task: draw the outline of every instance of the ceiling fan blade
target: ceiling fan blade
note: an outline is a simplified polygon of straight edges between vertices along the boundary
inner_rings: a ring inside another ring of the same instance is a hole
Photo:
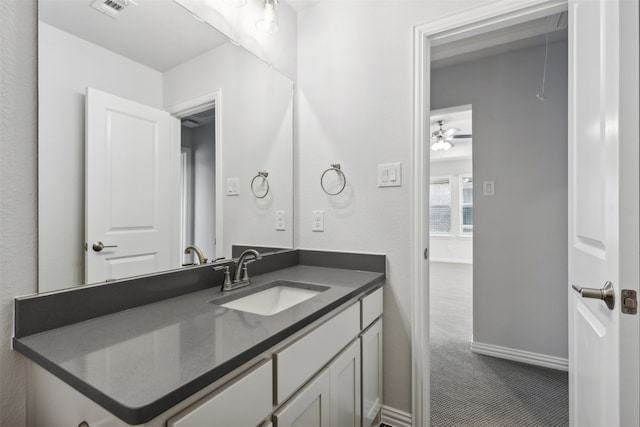
[[[462,134],[458,135],[454,135],[452,138],[459,139],[472,139],[472,134]]]
[[[451,128],[444,132],[443,135],[444,137],[448,137],[453,136],[457,131],[458,133],[459,129],[453,128]]]

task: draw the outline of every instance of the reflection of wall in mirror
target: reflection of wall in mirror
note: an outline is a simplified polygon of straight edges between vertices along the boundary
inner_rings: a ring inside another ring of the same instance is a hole
[[[232,244],[283,247],[292,247],[292,170],[293,166],[292,103],[292,82],[243,49],[231,44],[225,44],[165,72],[163,81],[165,106],[169,107],[221,89],[221,106],[222,184],[226,183],[227,178],[240,177],[240,196],[223,197],[223,252],[215,255],[230,257]],[[259,170],[267,170],[269,174],[270,191],[266,199],[257,199],[250,194],[250,182]],[[275,211],[285,211],[286,231],[275,231]]]
[[[84,141],[85,133],[84,121],[85,95],[87,86],[94,87],[112,94],[158,108],[162,108],[162,74],[154,70],[41,22],[39,26],[39,142],[38,146],[39,176],[39,288],[41,292],[84,282]]]
[[[231,256],[231,244],[240,244],[285,247],[292,247],[292,166],[292,82],[239,47],[228,44],[197,57],[163,74],[44,23],[40,23],[39,93],[40,109],[39,138],[39,242],[39,287],[41,292],[84,283],[84,100],[87,87],[93,87],[112,94],[158,108],[167,107],[222,88],[224,108],[222,128],[223,152],[225,176],[239,176],[241,183],[241,197],[225,198],[224,229],[224,251],[218,254],[213,248],[215,215],[208,219],[194,238],[208,257]],[[271,188],[269,197],[260,201],[250,196],[249,183],[258,170],[268,169]],[[275,231],[275,210],[285,211],[287,231]],[[213,155],[202,150],[200,157]]]

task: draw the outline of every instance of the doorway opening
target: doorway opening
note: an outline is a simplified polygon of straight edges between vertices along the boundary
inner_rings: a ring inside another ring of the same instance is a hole
[[[431,380],[432,422],[433,426],[443,425],[453,420],[445,420],[437,416],[440,412],[449,384],[453,383],[452,373],[461,372],[460,366],[452,369],[451,358],[459,359],[462,353],[466,352],[472,339],[473,257],[473,183],[472,156],[472,105],[464,105],[430,111],[430,147],[429,223],[430,321]]]
[[[167,108],[168,112],[177,119],[173,130],[175,138],[180,141],[180,233],[179,237],[182,249],[180,258],[183,265],[190,265],[196,263],[196,254],[183,252],[187,246],[193,245],[200,249],[204,257],[210,261],[222,257],[223,238],[222,231],[222,213],[223,204],[221,155],[223,143],[220,130],[221,116],[221,90],[218,90]]]
[[[448,36],[431,40],[428,79],[428,122],[424,121],[425,152],[439,134],[473,135],[468,154],[468,166],[454,159],[456,155],[464,156],[462,144],[452,139],[453,147],[442,154],[430,150],[424,169],[429,170],[429,241],[430,341],[431,426],[454,425],[477,421],[479,414],[486,413],[486,422],[524,422],[520,408],[533,417],[529,422],[554,425],[568,419],[566,262],[567,208],[567,6],[491,25],[467,31],[451,30]],[[466,132],[450,131],[464,126],[447,123],[446,115],[465,108],[471,122]],[[561,302],[552,308],[536,299],[528,291],[543,288]],[[559,404],[549,420],[541,418],[551,403]],[[468,239],[468,251],[457,244],[462,235]],[[521,406],[509,401],[520,394],[533,399],[520,399]],[[465,200],[460,191],[466,184],[470,196]],[[538,396],[533,390],[545,390],[547,384],[549,393]],[[531,380],[520,371],[533,371]],[[494,419],[491,412],[506,410]],[[466,392],[479,392],[478,399]],[[520,386],[504,385],[512,380]],[[509,418],[509,408],[513,409],[513,419]],[[545,372],[537,378],[537,369]]]
[[[216,259],[216,172],[215,107],[202,111],[181,118],[181,222],[181,234],[182,249],[192,245],[197,247],[211,259]],[[191,265],[196,262],[195,253],[183,254],[182,265]]]

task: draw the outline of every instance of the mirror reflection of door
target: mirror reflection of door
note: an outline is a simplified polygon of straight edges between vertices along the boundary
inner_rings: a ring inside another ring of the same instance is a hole
[[[177,232],[179,182],[176,178],[179,168],[179,139],[173,136],[172,127],[177,125],[178,120],[161,110],[93,89],[87,89],[86,131],[86,205],[85,210],[86,262],[85,277],[87,284],[176,268],[179,264],[176,237]]]
[[[215,109],[208,110],[192,114],[181,119],[181,205],[182,209],[181,220],[181,236],[182,248],[192,245],[196,245],[209,260],[216,258],[216,213],[215,146]],[[193,253],[183,254],[182,265],[188,265],[199,262]]]

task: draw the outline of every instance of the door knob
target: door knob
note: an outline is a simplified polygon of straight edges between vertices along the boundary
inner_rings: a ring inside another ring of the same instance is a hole
[[[103,250],[105,248],[115,248],[119,246],[115,245],[105,245],[101,242],[100,241],[93,243],[92,248],[95,252],[99,252]]]
[[[572,288],[578,292],[583,298],[599,299],[605,302],[605,303],[610,310],[613,310],[615,305],[615,293],[614,288],[611,282],[607,281],[604,286],[600,289],[592,288],[583,288],[576,285],[572,285]]]

